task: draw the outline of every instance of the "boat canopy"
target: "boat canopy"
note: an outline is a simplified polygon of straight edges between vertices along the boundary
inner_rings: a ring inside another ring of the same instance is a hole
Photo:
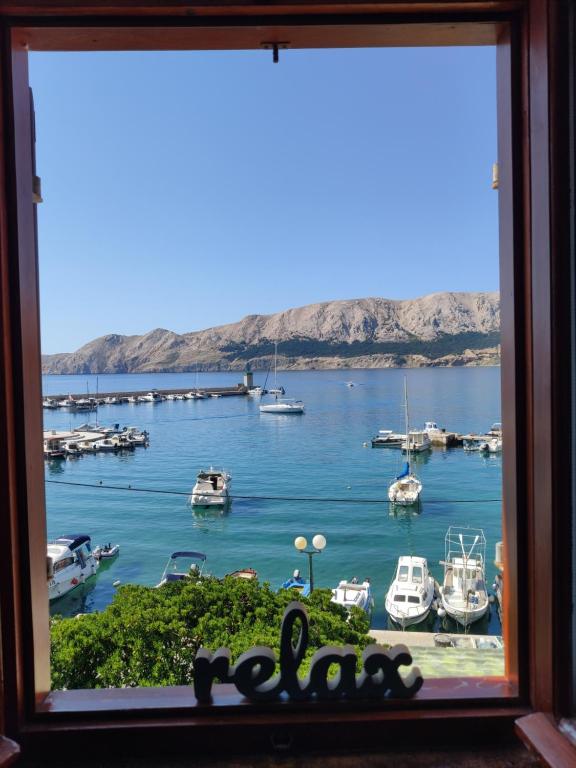
[[[181,557],[186,557],[198,559],[204,561],[208,558],[204,553],[193,551],[178,551],[173,553],[170,557],[170,559],[175,559]]]
[[[66,546],[71,550],[75,549],[84,543],[90,543],[91,539],[88,535],[78,534],[71,534],[62,536],[55,540],[54,544],[62,544]]]

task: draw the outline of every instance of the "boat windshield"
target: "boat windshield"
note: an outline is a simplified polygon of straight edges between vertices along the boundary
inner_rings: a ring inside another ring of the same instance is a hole
[[[421,566],[414,566],[412,570],[412,581],[416,583],[422,583],[423,574]]]
[[[409,569],[407,565],[402,565],[399,567],[398,576],[398,581],[403,582],[404,582],[408,581],[408,577]]]

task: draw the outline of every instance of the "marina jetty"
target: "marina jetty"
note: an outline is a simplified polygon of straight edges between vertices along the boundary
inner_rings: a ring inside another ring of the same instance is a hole
[[[130,398],[145,398],[150,394],[150,390],[136,390],[134,391],[108,392],[100,392],[96,394],[82,393],[71,393],[50,395],[48,399],[54,403],[58,408],[63,401],[75,400],[76,401],[89,400],[100,405],[106,404],[105,401],[111,399],[115,399],[120,402],[128,402]],[[206,397],[211,396],[244,396],[248,394],[248,389],[244,384],[239,384],[233,387],[191,388],[194,394]],[[154,394],[163,399],[175,396],[185,396],[189,394],[189,390],[183,391],[180,389],[153,389]]]

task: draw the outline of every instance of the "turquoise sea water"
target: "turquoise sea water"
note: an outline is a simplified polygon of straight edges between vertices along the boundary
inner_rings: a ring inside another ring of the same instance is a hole
[[[103,454],[46,463],[46,480],[190,492],[198,471],[211,465],[231,472],[233,495],[248,497],[288,497],[295,500],[256,498],[235,499],[226,513],[211,511],[193,512],[185,495],[146,493],[46,483],[49,538],[68,533],[88,533],[95,544],[111,541],[121,545],[120,557],[104,564],[95,580],[51,605],[52,612],[65,614],[102,609],[112,599],[115,581],[155,585],[172,550],[195,549],[207,553],[207,571],[219,576],[242,567],[255,567],[261,579],[278,588],[296,567],[307,573],[307,560],[292,546],[295,536],[322,533],[328,541],[325,551],[314,558],[315,586],[332,587],[346,577],[371,578],[376,603],[372,626],[386,627],[384,598],[400,554],[427,556],[433,575],[441,582],[445,532],[450,524],[483,527],[487,540],[487,582],[493,582],[494,545],[501,537],[501,458],[464,452],[461,448],[434,450],[416,459],[415,468],[424,485],[420,513],[392,510],[386,500],[388,485],[401,468],[402,458],[398,449],[373,449],[362,445],[383,427],[403,432],[403,376],[408,378],[411,428],[419,428],[429,419],[452,431],[483,432],[500,419],[500,370],[496,368],[280,372],[277,381],[286,388],[286,396],[304,399],[306,414],[283,416],[258,413],[258,399],[238,397],[102,407],[95,413],[44,412],[45,429],[65,429],[97,418],[100,424],[135,425],[150,432],[150,447],[125,455]],[[99,375],[99,392],[195,387],[195,374]],[[44,394],[96,391],[96,376],[45,376],[43,382]],[[200,373],[199,386],[232,386],[241,380],[240,373]],[[476,624],[473,631],[501,632],[495,609],[488,622]],[[358,385],[350,389],[345,383],[351,379]]]

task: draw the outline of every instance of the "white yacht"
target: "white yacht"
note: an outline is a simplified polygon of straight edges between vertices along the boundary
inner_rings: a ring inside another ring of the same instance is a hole
[[[212,467],[208,470],[203,470],[199,472],[196,482],[192,490],[190,501],[193,506],[224,506],[228,504],[229,500],[229,493],[232,479],[230,475],[223,470],[217,470]]]
[[[442,606],[447,615],[466,628],[466,627],[482,618],[489,611],[489,599],[485,582],[485,558],[486,540],[482,529],[464,528],[450,526],[445,537],[445,560],[440,563],[444,568],[444,578],[441,590]]]
[[[347,581],[340,581],[337,587],[332,590],[332,595],[331,602],[344,606],[347,610],[355,606],[370,614],[373,608],[374,602],[371,590],[371,585],[369,579],[365,579],[363,583],[358,583],[357,578]]]
[[[280,398],[276,397],[275,403],[264,404],[259,406],[260,413],[289,414],[300,414],[304,413],[305,407],[303,401],[287,398]]]
[[[407,458],[404,469],[389,486],[388,493],[389,501],[400,506],[410,506],[419,503],[422,488],[422,484],[411,468],[411,446],[408,409],[407,380],[405,376],[404,383],[405,433],[409,438],[406,442]]]
[[[400,556],[398,562],[396,573],[387,593],[385,601],[386,610],[392,621],[404,628],[422,622],[427,618],[433,605],[435,590],[434,578],[429,574],[427,559],[416,556]]]
[[[66,594],[95,574],[99,566],[99,561],[95,558],[91,548],[91,540],[88,535],[76,535],[63,536],[48,544],[47,549],[48,577],[48,588],[49,600],[53,600]]]

